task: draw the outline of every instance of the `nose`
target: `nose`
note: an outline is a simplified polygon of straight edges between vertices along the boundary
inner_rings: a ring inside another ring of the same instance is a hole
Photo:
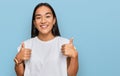
[[[43,17],[41,20],[41,22],[42,24],[46,22],[46,19]]]

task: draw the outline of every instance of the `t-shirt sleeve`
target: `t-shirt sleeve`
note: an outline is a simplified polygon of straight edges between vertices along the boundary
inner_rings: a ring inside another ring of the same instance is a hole
[[[30,39],[28,40],[27,40],[23,42],[25,46],[25,48],[31,49],[32,45],[32,40]],[[19,52],[21,48],[22,43],[18,46],[17,51]]]
[[[63,44],[68,44],[69,42],[69,40],[65,38],[61,38],[59,39],[60,41],[60,46],[65,45]]]

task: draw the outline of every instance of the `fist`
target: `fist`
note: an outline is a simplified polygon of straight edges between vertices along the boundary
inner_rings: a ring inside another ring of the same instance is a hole
[[[63,54],[64,55],[69,57],[73,57],[73,58],[77,56],[77,52],[76,49],[73,44],[73,39],[70,39],[68,44],[66,44],[62,45],[61,50]]]
[[[18,60],[22,61],[29,60],[31,55],[31,49],[25,48],[25,44],[23,43],[22,42],[21,48],[19,52],[16,57]]]

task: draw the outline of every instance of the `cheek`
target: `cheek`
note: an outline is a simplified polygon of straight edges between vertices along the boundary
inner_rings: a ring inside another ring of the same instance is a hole
[[[55,20],[52,20],[48,22],[51,24],[49,25],[53,26],[55,24],[54,21]]]
[[[34,25],[37,30],[39,27],[37,22],[34,22]]]
[[[36,21],[34,21],[34,25],[36,26]]]
[[[52,21],[50,24],[51,29],[52,29],[54,25]]]
[[[39,21],[35,21],[34,24],[36,28],[38,26],[40,22]]]

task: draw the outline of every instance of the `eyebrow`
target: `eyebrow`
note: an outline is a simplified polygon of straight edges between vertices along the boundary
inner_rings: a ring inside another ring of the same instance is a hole
[[[41,14],[35,14],[35,18],[37,16],[41,16]],[[52,16],[52,13],[50,12],[48,12],[44,15],[51,14]]]

